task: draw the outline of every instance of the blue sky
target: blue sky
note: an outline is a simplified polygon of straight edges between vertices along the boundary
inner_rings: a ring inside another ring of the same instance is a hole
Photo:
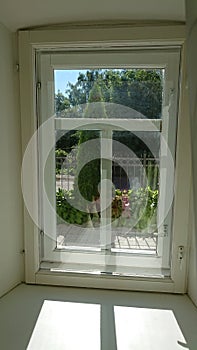
[[[56,70],[54,71],[55,85],[55,92],[56,94],[59,89],[62,93],[65,93],[65,91],[67,88],[67,83],[69,82],[74,83],[76,82],[80,72],[85,74],[86,70]]]

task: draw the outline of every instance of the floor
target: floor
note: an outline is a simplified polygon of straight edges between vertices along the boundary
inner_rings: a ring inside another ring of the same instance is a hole
[[[158,293],[127,292],[56,287],[28,285],[22,284],[0,299],[0,349],[5,350],[84,350],[184,350],[197,350],[197,310],[190,300],[186,295],[173,295]]]

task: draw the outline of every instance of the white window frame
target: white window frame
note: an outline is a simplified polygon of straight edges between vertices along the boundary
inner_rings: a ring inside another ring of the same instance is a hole
[[[143,49],[122,51],[114,52],[110,50],[105,52],[92,50],[84,51],[77,55],[74,53],[62,53],[44,52],[38,55],[39,66],[40,66],[38,79],[41,81],[40,98],[41,102],[40,111],[40,122],[41,124],[54,115],[54,70],[59,69],[84,69],[85,67],[94,68],[103,68],[107,67],[112,68],[118,67],[131,69],[140,67],[149,69],[156,68],[165,69],[166,80],[164,83],[164,99],[162,109],[162,119],[130,119],[124,120],[119,116],[115,119],[102,120],[66,118],[54,118],[55,125],[51,122],[51,128],[47,128],[46,134],[41,136],[40,149],[40,154],[42,154],[42,149],[46,150],[45,143],[51,139],[51,144],[54,144],[54,130],[68,130],[84,128],[93,129],[95,126],[101,133],[101,138],[106,129],[110,133],[114,130],[127,130],[132,132],[139,131],[161,131],[161,144],[160,179],[160,191],[162,194],[159,199],[158,214],[163,220],[162,216],[170,201],[169,196],[172,196],[174,184],[174,168],[170,169],[172,163],[167,166],[163,164],[168,156],[166,147],[166,143],[174,157],[176,140],[175,140],[177,121],[177,107],[176,102],[178,98],[178,89],[180,53],[180,47],[172,49]],[[172,215],[172,207],[159,228],[158,242],[157,247],[158,255],[152,257],[149,255],[146,260],[141,254],[130,255],[127,259],[124,254],[119,253],[107,258],[104,253],[100,254],[95,252],[93,254],[78,251],[73,254],[56,249],[56,217],[50,211],[47,204],[48,198],[46,199],[41,210],[43,218],[42,230],[44,234],[43,243],[43,260],[56,262],[60,261],[71,264],[75,262],[79,264],[83,262],[90,265],[91,258],[94,265],[104,263],[108,260],[111,265],[117,266],[125,264],[129,264],[130,268],[136,267],[143,268],[147,271],[152,268],[158,269],[158,274],[162,276],[162,270],[170,270],[171,229]],[[47,170],[48,175],[50,172],[48,188],[53,189],[55,180],[54,166],[55,159],[50,158],[51,168]],[[44,188],[44,165],[41,155],[41,160],[40,168],[42,188]],[[111,242],[111,237],[107,237],[103,231],[103,237],[102,242]],[[102,147],[101,141],[101,153],[106,153],[110,147]],[[55,198],[53,190],[49,194],[55,206]],[[53,226],[53,233],[49,236],[44,233],[50,231]],[[108,152],[104,158],[110,159],[112,155]],[[87,269],[91,271],[91,264]],[[166,182],[168,190],[166,192]],[[156,275],[156,269],[153,274]]]
[[[129,279],[121,278],[118,279],[105,276],[94,278],[90,276],[84,276],[81,278],[75,274],[54,273],[48,270],[40,270],[40,257],[39,246],[40,234],[39,230],[32,220],[26,209],[24,211],[26,276],[26,282],[31,283],[37,283],[78,286],[140,290],[150,290],[168,292],[185,292],[186,288],[187,256],[187,241],[188,211],[183,202],[183,197],[187,204],[189,200],[188,175],[190,178],[190,152],[189,145],[188,118],[182,118],[183,112],[185,113],[186,106],[184,86],[184,74],[182,74],[181,95],[181,102],[179,106],[179,118],[177,140],[176,162],[175,193],[173,228],[173,237],[171,271],[171,278],[167,279],[159,278],[155,279],[134,277]],[[125,47],[151,46],[158,47],[166,46],[170,47],[181,46],[183,55],[184,33],[184,26],[142,27],[136,28],[128,26],[120,28],[98,28],[96,27],[85,29],[81,32],[76,29],[33,31],[20,31],[19,36],[20,78],[22,137],[22,147],[24,153],[30,139],[37,127],[36,120],[36,86],[37,78],[35,74],[35,51],[41,49],[83,49],[90,47],[103,48],[111,47],[111,49]],[[25,185],[35,189],[30,194],[30,199],[35,216],[38,215],[38,199],[39,195],[38,186],[38,157],[36,144],[29,165],[30,169],[28,178]],[[184,255],[181,261],[178,259],[179,247],[184,247]],[[182,60],[182,73],[184,68],[184,60]],[[184,191],[184,197],[181,196]]]

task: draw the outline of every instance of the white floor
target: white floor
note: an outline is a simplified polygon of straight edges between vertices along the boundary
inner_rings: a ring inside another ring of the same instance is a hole
[[[66,350],[171,350],[182,349],[197,350],[197,310],[190,300],[186,295],[174,295],[150,293],[128,292],[97,290],[27,285],[22,284],[0,299],[0,349],[5,350]]]

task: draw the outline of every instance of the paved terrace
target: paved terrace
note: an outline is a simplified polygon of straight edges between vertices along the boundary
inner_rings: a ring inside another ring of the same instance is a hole
[[[60,224],[58,227],[58,248],[65,247],[78,247],[87,248],[91,247],[96,248],[100,248],[100,233],[99,229],[91,228],[86,228],[74,225],[70,225]],[[116,249],[128,249],[145,251],[155,251],[157,244],[157,234],[144,234],[137,232],[132,231],[127,228],[120,228],[112,228],[112,247]]]

